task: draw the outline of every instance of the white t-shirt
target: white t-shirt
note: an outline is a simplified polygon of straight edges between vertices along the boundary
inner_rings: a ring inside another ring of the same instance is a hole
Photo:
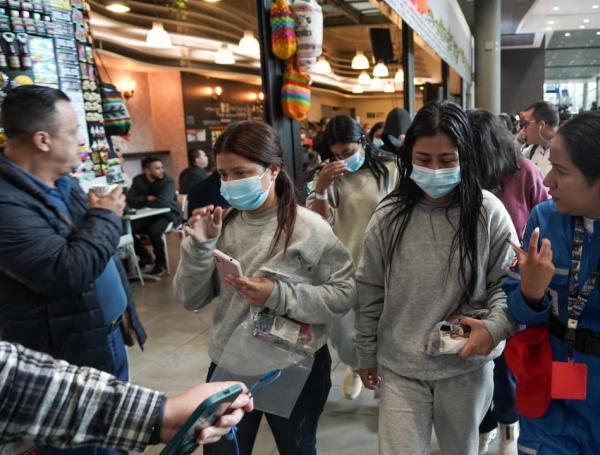
[[[549,160],[549,156],[550,148],[545,149],[543,146],[535,144],[524,147],[521,154],[526,158],[531,160],[541,171],[544,177],[548,174],[551,169],[551,164]]]

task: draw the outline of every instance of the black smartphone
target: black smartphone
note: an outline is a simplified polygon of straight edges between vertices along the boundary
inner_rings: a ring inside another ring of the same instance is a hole
[[[162,451],[160,455],[185,455],[193,453],[199,445],[196,441],[196,433],[212,425],[222,416],[227,413],[228,409],[243,390],[240,385],[234,385],[209,397],[200,404]]]

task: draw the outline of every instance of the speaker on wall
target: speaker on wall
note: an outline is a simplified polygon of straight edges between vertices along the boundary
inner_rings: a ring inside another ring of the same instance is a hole
[[[387,28],[369,28],[372,50],[376,60],[377,61],[381,61],[385,63],[390,63],[394,61],[393,48],[391,40],[390,30]]]

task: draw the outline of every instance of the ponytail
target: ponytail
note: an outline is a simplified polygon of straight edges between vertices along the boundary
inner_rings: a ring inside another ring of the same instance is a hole
[[[297,200],[295,187],[291,179],[283,167],[281,169],[275,181],[275,189],[278,200],[278,205],[277,214],[278,224],[269,254],[272,255],[276,246],[280,240],[282,234],[285,230],[284,255],[286,252],[292,237],[297,215]]]

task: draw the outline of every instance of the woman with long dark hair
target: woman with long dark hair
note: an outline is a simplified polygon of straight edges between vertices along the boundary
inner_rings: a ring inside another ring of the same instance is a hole
[[[485,110],[477,109],[468,112],[469,121],[473,132],[474,146],[476,153],[478,173],[482,187],[496,195],[502,202],[510,215],[520,240],[522,236],[531,211],[536,205],[548,199],[548,192],[543,183],[543,174],[531,161],[523,157],[514,144],[511,135],[505,127],[502,119]],[[494,389],[493,408],[489,409],[479,429],[480,433],[479,455],[484,455],[487,451],[489,444],[496,436],[499,426],[500,440],[500,455],[517,453],[518,413],[515,406],[514,392],[515,388],[514,380],[506,365],[503,354],[494,360]]]
[[[357,265],[362,254],[363,238],[366,227],[377,205],[394,187],[397,181],[397,168],[394,160],[377,156],[371,142],[365,135],[359,124],[349,116],[340,115],[331,119],[327,126],[323,148],[329,160],[315,177],[313,183],[314,190],[307,199],[307,207],[319,214],[331,224],[334,232],[351,253]],[[352,341],[354,333],[354,314],[351,310],[346,316],[334,322],[331,333],[332,344],[338,352],[341,361],[348,366],[342,386],[342,395],[349,399],[354,399],[359,395],[362,388],[360,377],[354,371],[358,366],[358,358]]]
[[[519,453],[584,454],[588,455],[600,453],[600,339],[600,112],[587,112],[576,116],[560,127],[551,144],[549,158],[552,166],[544,180],[553,199],[541,203],[533,209],[526,230],[522,249],[517,249],[518,267],[506,281],[509,310],[518,322],[528,327],[508,342],[505,355],[508,365],[517,377],[517,408],[520,413]]]
[[[174,286],[178,299],[187,309],[194,310],[204,307],[217,297],[208,351],[212,362],[208,372],[210,379],[234,330],[249,317],[251,309],[266,309],[295,321],[313,325],[326,325],[346,313],[356,299],[352,258],[325,221],[311,211],[297,205],[293,183],[283,167],[283,153],[279,137],[274,129],[263,122],[245,121],[232,124],[215,143],[217,171],[221,177],[221,192],[232,208],[229,212],[210,206],[195,210],[186,229],[188,236],[182,243],[180,264],[175,277]],[[265,413],[280,454],[316,454],[316,427],[331,385],[330,374],[331,360],[326,343],[315,354],[312,370],[289,419]],[[238,437],[241,453],[250,455],[263,413],[255,411],[245,416],[239,426]],[[240,262],[244,276],[239,278],[232,275],[223,277],[216,273],[212,253],[216,248]],[[233,446],[228,440],[204,449],[209,454],[233,454]],[[269,275],[268,271],[276,271],[276,278]]]
[[[501,202],[479,186],[471,132],[466,114],[452,102],[429,103],[419,111],[407,132],[400,155],[400,180],[397,189],[383,201],[371,220],[365,234],[363,256],[357,272],[359,299],[356,308],[356,338],[360,367],[358,371],[366,388],[380,388],[379,451],[381,455],[406,453],[429,454],[432,426],[444,454],[475,454],[478,446],[478,426],[491,402],[493,385],[491,351],[516,329],[507,314],[506,297],[501,286],[513,258],[507,239],[517,240],[514,228]],[[435,355],[435,346],[426,347],[429,334],[444,330],[438,323],[451,320],[460,325],[451,332],[466,341],[458,353]]]

